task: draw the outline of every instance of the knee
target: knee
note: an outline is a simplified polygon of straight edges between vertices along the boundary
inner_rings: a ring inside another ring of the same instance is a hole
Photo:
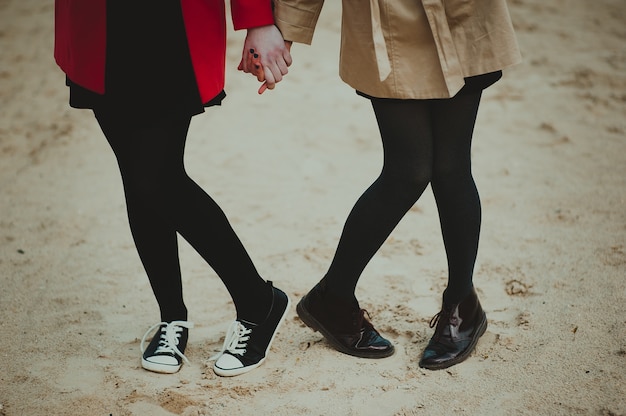
[[[476,186],[470,167],[457,166],[446,169],[434,169],[431,182],[431,186],[436,198],[439,199],[443,198],[448,199],[452,198],[456,199],[465,195],[477,193]]]
[[[432,172],[432,182],[438,182],[450,180],[456,181],[471,178],[471,156],[469,152],[464,152],[453,151],[449,152],[442,152],[435,157],[433,161]]]
[[[162,172],[143,170],[135,170],[134,172],[124,175],[123,178],[124,187],[126,194],[131,195],[136,198],[154,201],[165,198],[172,197],[178,188],[178,178],[171,175],[166,175]]]
[[[155,177],[144,174],[135,174],[133,175],[126,175],[123,179],[125,195],[130,198],[137,200],[154,200],[162,193],[161,182]]]
[[[464,166],[460,164],[455,165],[453,164],[440,165],[442,164],[434,166],[431,181],[434,187],[445,187],[449,185],[468,183],[473,183],[473,179],[471,169],[469,166]]]
[[[386,180],[389,184],[389,186],[396,198],[404,200],[407,204],[411,205],[415,203],[419,198],[432,179],[432,171],[430,166],[422,166],[420,167],[415,167],[409,170],[405,170],[402,172],[391,172],[386,175]]]

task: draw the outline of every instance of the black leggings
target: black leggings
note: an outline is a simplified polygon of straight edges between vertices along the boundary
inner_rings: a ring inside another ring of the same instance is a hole
[[[384,163],[381,174],[356,203],[348,217],[333,260],[324,280],[329,291],[338,297],[353,299],[357,282],[363,270],[405,214],[416,202],[430,182],[436,200],[448,262],[448,286],[444,294],[445,303],[456,303],[469,294],[472,287],[472,277],[478,246],[481,218],[480,199],[472,176],[470,151],[473,131],[481,95],[480,91],[439,100],[419,100],[371,99],[378,123],[384,150]]]
[[[166,322],[187,319],[187,311],[183,299],[177,240],[177,232],[205,259],[223,281],[235,304],[238,318],[256,322],[265,317],[271,302],[271,290],[260,276],[243,246],[220,207],[186,173],[183,162],[185,144],[191,116],[171,116],[140,121],[113,111],[95,110],[95,114],[101,128],[116,156],[122,177],[130,226],[138,253],[148,276],[161,313],[161,319]]]

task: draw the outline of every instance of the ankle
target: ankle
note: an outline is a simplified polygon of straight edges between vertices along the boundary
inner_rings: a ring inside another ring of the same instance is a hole
[[[336,303],[344,305],[351,306],[358,308],[358,302],[354,293],[354,291],[340,289],[338,290],[332,286],[326,284],[326,288],[322,287],[321,293],[324,298],[332,303]]]
[[[164,322],[171,323],[169,322],[180,321],[188,321],[188,315],[186,310],[184,313],[162,313],[161,316],[161,321]]]
[[[178,321],[183,322],[188,321],[188,318],[186,314],[183,316],[176,314],[178,315],[170,315],[162,316],[161,318],[161,322],[170,323]]]
[[[473,285],[468,288],[463,288],[452,290],[448,287],[444,292],[442,298],[443,309],[451,309],[465,300],[472,294],[473,290]]]
[[[237,302],[236,306],[237,314],[237,320],[243,320],[251,323],[258,324],[263,323],[271,311],[273,302],[273,289],[271,283],[266,283],[260,291],[256,291],[250,296],[253,298],[243,301]]]

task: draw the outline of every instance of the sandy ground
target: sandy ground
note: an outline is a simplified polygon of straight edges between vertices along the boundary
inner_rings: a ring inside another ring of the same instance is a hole
[[[483,201],[484,221],[475,281],[489,318],[489,328],[470,359],[448,370],[435,372],[420,370],[416,363],[431,333],[427,322],[438,309],[447,269],[430,189],[404,219],[365,271],[357,295],[379,329],[396,344],[395,356],[380,361],[350,358],[331,349],[320,336],[302,325],[292,309],[263,367],[237,378],[217,378],[206,359],[218,350],[235,310],[219,280],[190,247],[181,241],[186,300],[195,326],[187,353],[191,363],[174,375],[157,375],[140,369],[139,341],[144,331],[158,319],[158,311],[130,238],[116,163],[90,112],[69,109],[63,75],[53,63],[53,2],[33,0],[0,0],[0,156],[0,312],[0,415],[443,415],[626,415],[626,19],[624,0],[511,0],[510,6],[525,60],[485,93],[476,130],[474,153],[475,173]],[[313,47],[294,46],[292,71],[276,91],[258,97],[256,81],[236,72],[243,33],[231,34],[226,104],[193,119],[186,160],[190,174],[221,203],[264,277],[287,291],[294,303],[326,272],[345,218],[356,198],[378,173],[382,148],[370,107],[337,77],[340,2],[328,1],[322,14]]]

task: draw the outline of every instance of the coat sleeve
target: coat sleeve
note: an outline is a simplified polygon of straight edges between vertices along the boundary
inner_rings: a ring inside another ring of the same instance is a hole
[[[272,10],[272,5],[271,0],[231,0],[231,11],[234,28],[235,30],[244,29],[274,24],[274,20]]]
[[[323,6],[324,0],[274,0],[274,12],[276,23],[284,38],[286,40],[307,44],[311,44],[316,25]]]

